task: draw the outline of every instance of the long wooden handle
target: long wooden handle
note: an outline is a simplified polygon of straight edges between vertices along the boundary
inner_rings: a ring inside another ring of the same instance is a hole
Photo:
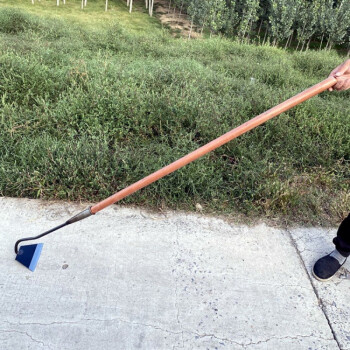
[[[143,188],[156,181],[177,170],[230,141],[276,116],[322,92],[335,85],[338,79],[330,77],[291,98],[261,114],[205,145],[172,163],[151,174],[111,196],[91,207],[91,213],[94,214],[112,204],[122,199]]]

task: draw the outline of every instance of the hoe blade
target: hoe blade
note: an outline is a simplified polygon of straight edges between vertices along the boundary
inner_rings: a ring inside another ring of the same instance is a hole
[[[29,270],[34,271],[36,267],[42,250],[43,244],[44,243],[38,243],[40,244],[36,244],[21,246],[19,250],[15,260],[16,260],[28,268]]]

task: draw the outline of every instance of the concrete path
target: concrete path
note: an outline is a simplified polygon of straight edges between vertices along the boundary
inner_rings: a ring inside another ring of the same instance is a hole
[[[32,273],[14,260],[13,245],[19,237],[38,234],[65,221],[86,207],[74,204],[50,203],[35,200],[0,198],[0,349],[52,349],[56,350],[103,349],[244,349],[252,350],[271,349],[350,349],[350,273],[345,269],[330,282],[320,284],[309,275],[310,267],[318,256],[332,249],[331,239],[336,230],[295,228],[286,230],[260,225],[252,227],[230,224],[220,219],[180,213],[153,214],[142,210],[113,207],[41,239],[45,243],[37,269]]]

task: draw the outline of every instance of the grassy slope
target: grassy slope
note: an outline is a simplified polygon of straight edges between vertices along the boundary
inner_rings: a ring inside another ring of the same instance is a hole
[[[0,195],[69,199],[86,199],[94,201],[105,197],[209,141],[276,104],[326,77],[331,69],[345,58],[334,53],[314,52],[292,54],[276,48],[239,45],[220,38],[192,41],[171,38],[155,19],[149,18],[140,5],[130,17],[123,2],[110,2],[111,10],[105,14],[103,2],[88,0],[88,7],[82,12],[80,2],[67,0],[67,5],[57,8],[54,1],[42,1],[34,4],[13,0],[0,2]],[[129,198],[123,202],[189,209],[198,201],[209,211],[229,212],[233,210],[252,215],[278,216],[308,222],[335,222],[345,215],[350,206],[349,188],[350,158],[349,93],[331,93],[327,92],[301,105]],[[12,12],[4,7],[21,7],[23,12]]]
[[[120,0],[109,1],[108,11],[105,13],[105,2],[102,0],[98,1],[94,0],[88,0],[88,6],[81,10],[81,1],[77,0],[67,0],[66,5],[60,0],[60,6],[56,6],[56,0],[42,0],[40,1],[36,0],[34,5],[31,4],[31,0],[27,1],[13,0],[0,0],[0,6],[21,9],[27,12],[47,18],[64,18],[70,23],[74,22],[86,28],[91,30],[103,28],[107,28],[110,20],[115,20],[123,24],[123,27],[134,32],[155,31],[159,30],[161,26],[158,20],[154,18],[148,18],[145,16],[146,12],[143,7],[141,1],[136,1],[134,5],[135,12],[130,16],[126,5],[126,1]]]

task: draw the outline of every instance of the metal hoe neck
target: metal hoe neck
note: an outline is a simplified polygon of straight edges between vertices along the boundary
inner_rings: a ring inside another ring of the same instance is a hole
[[[71,218],[64,223],[45,232],[39,235],[32,237],[23,238],[19,240],[15,243],[14,249],[16,254],[18,254],[18,247],[21,242],[35,240],[45,236],[66,226],[76,222],[84,219],[92,215],[93,215],[91,211],[91,207],[89,207]]]

